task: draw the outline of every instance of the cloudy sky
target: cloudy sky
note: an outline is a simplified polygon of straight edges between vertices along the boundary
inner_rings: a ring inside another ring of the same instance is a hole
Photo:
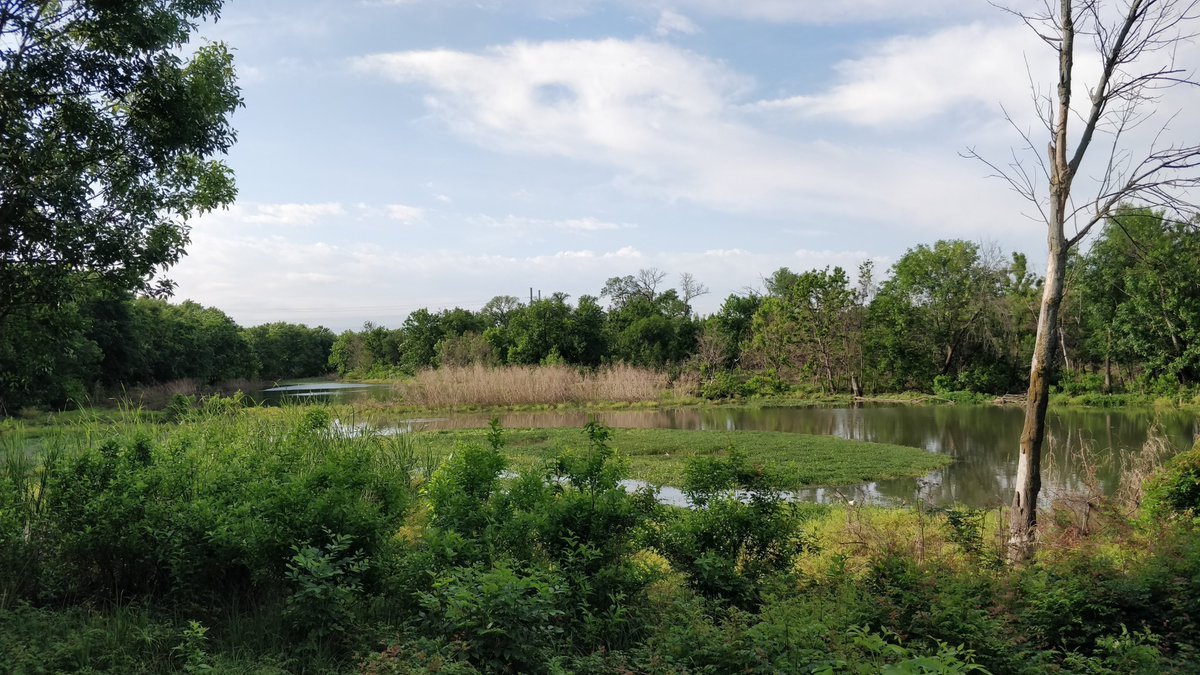
[[[799,270],[871,260],[883,271],[909,247],[951,236],[1028,252],[1040,263],[1044,233],[1026,205],[980,163],[959,157],[969,147],[1005,163],[1019,138],[1000,112],[1006,106],[1019,126],[1037,132],[1029,89],[1052,84],[1054,56],[1017,21],[978,0],[231,0],[218,23],[203,26],[202,35],[233,46],[246,106],[234,117],[240,140],[229,157],[241,192],[236,206],[194,221],[188,257],[172,271],[178,296],[224,309],[243,325],[282,320],[354,329],[367,320],[396,327],[413,308],[478,307],[499,293],[527,298],[530,289],[596,295],[607,278],[649,267],[695,275],[713,291],[697,303],[701,312],[713,312],[727,294],[754,287],[781,265]]]

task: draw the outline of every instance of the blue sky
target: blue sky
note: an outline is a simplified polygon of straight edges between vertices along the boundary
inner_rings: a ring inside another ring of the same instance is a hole
[[[727,294],[755,287],[780,265],[799,270],[873,260],[882,272],[910,246],[952,236],[1028,253],[1039,264],[1044,234],[1033,209],[961,152],[970,146],[1003,163],[1021,139],[1000,111],[1008,109],[1017,128],[1037,130],[1029,86],[1044,89],[1054,76],[1053,55],[1013,19],[980,0],[628,0],[229,0],[218,23],[202,26],[201,35],[233,47],[246,105],[234,118],[240,139],[228,159],[238,178],[239,200],[232,208],[194,220],[189,255],[174,270],[178,296],[221,307],[245,326],[278,319],[354,329],[367,320],[396,327],[415,308],[478,307],[497,294],[527,297],[529,289],[597,295],[606,278],[656,266],[673,282],[690,272],[712,290],[697,302],[700,312],[713,312]]]

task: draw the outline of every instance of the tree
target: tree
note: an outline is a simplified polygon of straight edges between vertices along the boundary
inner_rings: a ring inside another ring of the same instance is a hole
[[[613,309],[619,309],[632,300],[639,298],[652,303],[658,298],[658,286],[667,278],[667,273],[655,268],[642,268],[636,274],[609,278],[601,292],[601,297],[610,298]]]
[[[641,294],[633,296],[624,304],[608,312],[609,342],[613,359],[640,366],[659,367],[686,360],[694,351],[698,325],[690,316],[690,310],[673,288],[651,298]]]
[[[951,389],[958,389],[957,379],[963,370],[980,364],[984,360],[995,363],[997,330],[996,325],[1004,276],[998,265],[983,256],[978,245],[962,240],[941,240],[932,246],[920,245],[908,250],[891,269],[891,278],[882,284],[870,308],[871,340],[880,371],[891,373],[892,387],[928,389],[937,379]]]
[[[1200,236],[1193,230],[1194,224],[1173,222],[1148,209],[1130,209],[1112,216],[1080,263],[1076,281],[1083,324],[1083,345],[1086,356],[1103,362],[1107,387],[1111,385],[1112,363],[1141,363],[1143,383],[1166,393],[1200,379],[1200,289],[1195,282],[1200,276]]]
[[[691,312],[692,308],[692,300],[698,297],[710,293],[709,287],[698,281],[691,273],[685,273],[680,274],[680,290],[683,302],[686,304]]]
[[[851,287],[847,273],[840,267],[828,268],[796,274],[782,267],[771,278],[776,280],[787,279],[785,284],[770,283],[773,290],[786,291],[786,295],[767,297],[754,316],[752,345],[759,356],[779,372],[786,367],[796,368],[813,379],[814,384],[831,393],[844,389],[856,394],[860,393],[859,362],[861,331],[858,323],[859,293]]]
[[[1144,142],[1136,139],[1157,111],[1147,108],[1158,102],[1166,88],[1196,85],[1191,73],[1175,64],[1176,47],[1192,37],[1187,31],[1200,15],[1200,0],[1060,0],[1056,5],[1047,0],[1039,12],[1008,11],[1022,21],[1056,54],[1058,74],[1053,92],[1035,92],[1035,109],[1050,138],[1046,155],[1030,133],[1013,122],[1033,160],[1016,159],[1008,167],[1000,167],[970,150],[966,155],[983,160],[1008,185],[1032,203],[1047,228],[1047,266],[1032,357],[1024,426],[1021,434],[1010,529],[1009,558],[1014,561],[1029,559],[1035,544],[1037,499],[1040,488],[1040,464],[1050,383],[1056,368],[1059,322],[1068,257],[1072,248],[1125,202],[1138,202],[1176,214],[1190,210],[1187,191],[1200,185],[1200,145],[1168,142],[1170,117]],[[1079,40],[1091,40],[1099,68],[1081,107],[1075,103],[1076,47]],[[1079,176],[1095,179],[1092,186],[1075,187]]]
[[[56,305],[69,297],[74,283],[88,282],[119,290],[151,290],[151,277],[179,260],[188,241],[188,218],[231,202],[236,194],[230,168],[211,157],[227,152],[236,138],[228,118],[242,104],[229,50],[221,43],[204,44],[187,57],[179,55],[200,20],[217,17],[223,0],[193,0],[188,2],[79,0],[55,2],[12,0],[0,4],[0,321],[20,308]],[[157,290],[169,290],[171,284],[159,279]]]

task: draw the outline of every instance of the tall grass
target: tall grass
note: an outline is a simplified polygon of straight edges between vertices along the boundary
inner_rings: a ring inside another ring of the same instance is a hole
[[[669,378],[665,373],[623,365],[610,366],[588,373],[563,365],[492,367],[475,365],[422,371],[410,381],[395,385],[405,402],[425,407],[504,406],[616,402],[631,403],[657,400],[670,391]]]

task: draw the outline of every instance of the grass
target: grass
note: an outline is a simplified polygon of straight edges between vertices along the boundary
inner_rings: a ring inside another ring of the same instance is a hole
[[[819,485],[841,485],[891,478],[922,476],[949,463],[950,458],[909,447],[782,432],[722,431],[701,431],[666,429],[616,429],[611,444],[628,463],[630,477],[659,485],[683,485],[684,465],[689,457],[719,453],[733,446],[743,452],[749,462],[773,470],[785,486],[794,488]],[[561,451],[586,448],[586,438],[579,429],[518,429],[505,431],[506,449],[513,469],[537,468]],[[419,447],[424,446],[436,456],[445,457],[461,444],[486,444],[486,430],[457,430],[414,433],[414,442]]]

